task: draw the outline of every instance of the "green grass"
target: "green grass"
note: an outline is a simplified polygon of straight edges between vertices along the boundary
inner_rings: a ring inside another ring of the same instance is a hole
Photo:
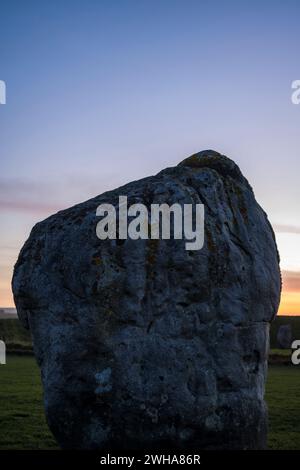
[[[269,369],[266,391],[266,399],[269,409],[269,427],[268,444],[270,449],[300,450],[300,366],[270,366]]]
[[[32,356],[7,356],[7,365],[0,365],[0,449],[55,449],[57,445],[47,426],[43,411],[41,382],[38,368]],[[269,408],[269,449],[300,449],[300,366],[269,366],[266,396]]]
[[[292,351],[291,349],[270,349],[269,354],[269,366],[286,365],[291,365],[291,361]]]
[[[276,355],[281,356],[285,358],[291,358],[292,350],[290,349],[278,349],[274,348],[276,349],[270,349],[269,355]]]
[[[7,365],[0,365],[0,449],[49,449],[57,447],[54,439],[47,426],[44,414],[42,400],[42,390],[39,371],[34,359],[32,356],[13,356],[7,355]]]

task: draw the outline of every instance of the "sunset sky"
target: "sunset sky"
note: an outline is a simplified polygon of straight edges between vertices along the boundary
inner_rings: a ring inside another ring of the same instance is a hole
[[[263,1],[122,0],[66,0],[50,2],[3,0],[0,9],[0,80],[5,80],[7,88],[7,104],[0,107],[0,307],[13,306],[10,284],[13,267],[20,249],[34,224],[56,211],[87,199],[126,182],[156,173],[164,167],[174,165],[189,155],[203,149],[212,148],[234,159],[248,179],[254,190],[257,199],[267,213],[276,233],[284,284],[280,314],[300,314],[300,183],[300,105],[291,104],[292,82],[300,78],[299,46],[300,42],[300,1]]]

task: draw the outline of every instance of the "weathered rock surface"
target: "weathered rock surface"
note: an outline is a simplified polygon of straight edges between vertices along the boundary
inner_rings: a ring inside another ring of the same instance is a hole
[[[277,337],[277,341],[278,347],[284,349],[291,348],[292,340],[292,329],[290,324],[286,324],[288,325],[282,325],[278,328]]]
[[[179,449],[228,448],[256,449],[266,445],[266,411],[264,393],[269,335],[269,324],[277,312],[281,286],[278,256],[273,232],[266,215],[255,200],[252,189],[233,161],[213,151],[205,151],[194,155],[174,167],[165,169],[155,176],[136,181],[51,216],[34,227],[19,256],[14,272],[13,289],[19,317],[24,325],[31,330],[36,358],[41,369],[46,413],[50,427],[62,448],[141,449],[172,447]],[[185,251],[185,240],[99,240],[96,236],[96,208],[101,203],[111,203],[117,206],[119,195],[127,195],[129,204],[141,202],[148,206],[152,203],[205,203],[205,245],[200,251]]]

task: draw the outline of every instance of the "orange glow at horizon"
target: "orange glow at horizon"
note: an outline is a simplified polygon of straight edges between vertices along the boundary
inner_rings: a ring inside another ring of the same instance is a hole
[[[11,289],[9,285],[7,286],[1,286],[0,289],[0,308],[15,308],[15,306]]]
[[[300,275],[299,271],[295,272],[282,270],[282,288],[281,299],[279,308],[278,313],[280,315],[286,315],[293,316],[300,315]]]
[[[289,315],[291,316],[300,315],[300,292],[296,291],[284,291],[283,289],[281,296],[281,300],[279,309],[278,314],[281,315]]]

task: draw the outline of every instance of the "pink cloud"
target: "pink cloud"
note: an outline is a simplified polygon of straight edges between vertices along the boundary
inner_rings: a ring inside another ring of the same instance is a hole
[[[60,205],[50,204],[32,201],[17,201],[19,200],[11,201],[6,201],[0,200],[0,210],[5,211],[16,211],[36,213],[51,213],[56,212],[62,208]]]
[[[282,271],[283,286],[283,290],[286,291],[290,291],[294,292],[296,291],[300,291],[300,272],[286,271]]]
[[[300,227],[298,226],[287,225],[281,224],[274,224],[273,227],[274,231],[278,233],[285,233],[300,234]]]

